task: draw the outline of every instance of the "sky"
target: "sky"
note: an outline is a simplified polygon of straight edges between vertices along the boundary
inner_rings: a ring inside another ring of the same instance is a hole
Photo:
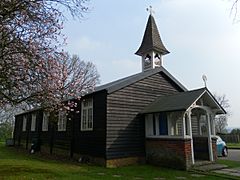
[[[231,13],[232,4],[230,0],[143,0],[123,0],[119,1],[107,0],[92,0],[88,5],[90,10],[81,21],[69,18],[64,27],[64,33],[67,37],[67,45],[65,49],[72,54],[77,54],[82,60],[91,61],[96,65],[101,78],[101,85],[136,73],[141,72],[141,57],[134,54],[139,47],[141,43],[149,14],[146,10],[147,7],[152,6],[155,13],[153,14],[160,33],[161,38],[165,46],[171,53],[163,57],[163,66],[189,90],[203,87],[204,85],[202,78],[203,74],[207,76],[207,88],[214,94],[222,95],[225,94],[231,106],[229,110],[231,115],[228,120],[228,127],[240,127],[240,110],[239,106],[240,100],[239,95],[240,89],[240,23],[234,22]]]

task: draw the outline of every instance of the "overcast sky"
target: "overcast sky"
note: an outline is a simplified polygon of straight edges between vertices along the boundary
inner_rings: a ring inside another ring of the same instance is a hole
[[[240,23],[233,23],[233,17],[230,17],[231,2],[228,0],[143,0],[123,0],[119,1],[107,0],[92,0],[90,4],[91,12],[85,15],[85,20],[81,21],[82,22],[70,20],[65,24],[64,32],[68,38],[68,44],[66,49],[71,53],[79,55],[81,59],[94,62],[97,67],[101,77],[101,84],[105,83],[137,73],[141,71],[141,58],[134,54],[140,45],[146,25],[149,13],[145,9],[151,4],[155,12],[154,16],[164,44],[171,53],[163,57],[163,66],[184,85],[190,90],[193,89],[203,87],[202,75],[205,74],[208,80],[207,84],[210,91],[219,95],[226,94],[231,106],[230,110],[231,114],[228,121],[229,127],[240,127],[240,100],[239,96],[240,90]]]

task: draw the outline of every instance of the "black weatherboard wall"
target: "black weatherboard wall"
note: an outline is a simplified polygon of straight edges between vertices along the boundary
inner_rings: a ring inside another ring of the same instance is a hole
[[[16,116],[15,119],[14,134],[13,139],[14,137],[14,144],[18,146],[20,146],[21,142],[21,135],[22,129],[21,131],[22,127],[21,129],[22,125],[22,116]]]
[[[183,89],[181,88],[163,72],[159,72],[149,76],[134,83],[120,89],[112,93],[107,96],[107,133],[106,146],[107,150],[106,155],[106,159],[111,159],[127,157],[140,156],[145,156],[145,139],[144,118],[140,114],[143,109],[152,102],[158,97],[160,96],[172,94],[183,91]]]
[[[66,156],[72,156],[75,154],[86,155],[95,157],[99,157],[105,159],[106,145],[106,92],[107,91],[104,90],[94,93],[82,98],[80,102],[85,98],[93,98],[93,131],[80,131],[81,121],[81,103],[78,103],[78,108],[79,114],[75,111],[70,115],[72,119],[67,121],[67,126],[66,131],[57,131],[57,119],[53,122],[55,122],[53,127],[51,122],[47,131],[42,131],[42,123],[43,111],[41,110],[30,111],[16,116],[14,135],[15,146],[21,146],[29,150],[32,140],[36,138],[40,139],[41,143],[42,150],[47,150],[50,154],[50,147],[53,146],[52,152],[55,153],[57,149],[64,150]],[[36,121],[36,131],[31,131],[31,117],[32,113],[36,113],[37,116]],[[27,116],[27,124],[26,131],[22,131],[23,121],[23,116]]]
[[[106,91],[104,90],[94,93],[90,96],[89,97],[93,96],[93,131],[80,131],[81,115],[82,114],[75,114],[75,118],[74,119],[75,123],[74,130],[75,135],[74,146],[74,151],[77,153],[89,155],[96,157],[100,157],[105,158],[106,135]]]
[[[154,101],[157,97],[172,94],[187,90],[163,68],[158,68],[137,74],[102,86],[97,88],[96,91],[82,98],[81,101],[85,98],[93,98],[93,131],[80,131],[81,121],[81,103],[78,103],[78,109],[79,113],[75,112],[71,114],[72,118],[67,123],[67,130],[61,132],[57,131],[57,123],[55,123],[54,129],[50,124],[48,131],[43,132],[41,129],[42,125],[42,110],[38,110],[37,117],[37,127],[35,132],[30,132],[31,120],[31,115],[34,111],[26,113],[16,116],[15,139],[16,145],[24,145],[29,149],[29,145],[34,137],[40,138],[43,146],[53,147],[53,153],[55,153],[57,149],[65,150],[65,154],[72,157],[74,154],[87,155],[93,157],[101,158],[101,164],[103,164],[104,160],[109,160],[127,157],[145,157],[145,135],[144,118],[141,114],[142,110],[148,105]],[[22,124],[23,114],[28,116],[27,128],[26,132],[22,132]]]

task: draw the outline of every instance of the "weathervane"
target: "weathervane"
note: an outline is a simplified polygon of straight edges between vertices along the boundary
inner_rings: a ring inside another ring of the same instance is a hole
[[[203,74],[202,77],[202,78],[204,82],[205,87],[207,87],[207,76]]]
[[[146,8],[146,10],[151,14],[149,15],[153,15],[155,12],[153,9],[151,5],[148,7],[150,8]]]

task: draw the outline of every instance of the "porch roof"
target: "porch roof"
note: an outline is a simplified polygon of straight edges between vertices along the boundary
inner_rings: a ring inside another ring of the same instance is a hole
[[[207,89],[208,88],[200,88],[202,89],[198,89],[190,91],[182,92],[172,95],[162,96],[160,97],[155,101],[144,109],[142,113],[152,113],[156,112],[173,111],[187,110],[190,106],[202,97],[204,98],[209,107],[215,110],[217,114],[225,114],[226,112],[223,108],[217,101],[214,97]]]

